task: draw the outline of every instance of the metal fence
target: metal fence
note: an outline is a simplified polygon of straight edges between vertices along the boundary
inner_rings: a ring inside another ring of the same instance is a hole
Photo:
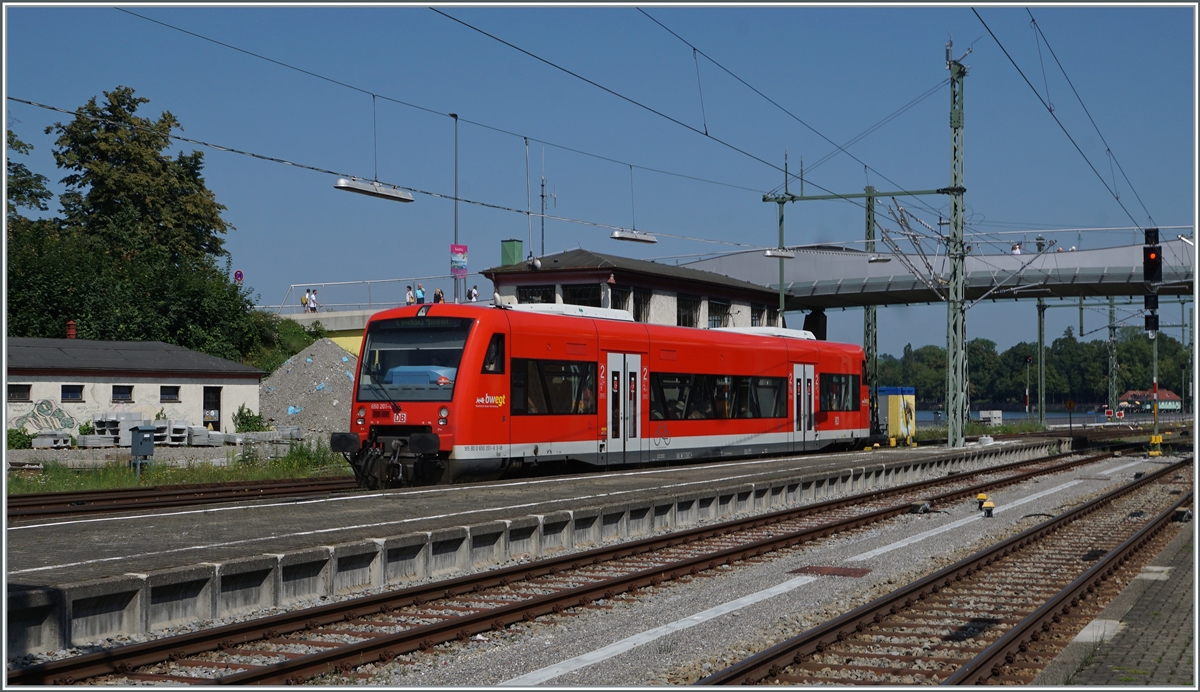
[[[441,288],[445,294],[447,302],[453,301],[453,275],[447,274],[394,279],[302,283],[290,284],[280,304],[256,304],[256,309],[283,314],[299,314],[304,312],[301,302],[306,290],[317,289],[320,312],[335,312],[359,310],[382,310],[406,304],[406,289],[411,286],[415,290],[418,282],[424,285],[426,303],[431,303],[436,289]],[[473,272],[466,277],[467,289],[483,275]],[[491,297],[489,293],[481,292],[488,301]],[[460,300],[465,300],[465,291]]]

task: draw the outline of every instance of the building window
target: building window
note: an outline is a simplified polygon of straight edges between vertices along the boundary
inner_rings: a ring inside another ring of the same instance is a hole
[[[112,390],[112,402],[133,402],[133,385],[113,385]]]
[[[677,325],[687,327],[697,327],[698,323],[700,307],[700,298],[691,296],[677,295]]]
[[[714,301],[710,299],[708,305],[709,309],[708,316],[708,326],[710,329],[727,327],[730,326],[730,312],[731,306],[729,302]]]
[[[629,303],[631,297],[632,291],[629,287],[611,287],[610,292],[611,296],[610,301],[610,305],[612,309],[626,310],[632,312]]]
[[[650,308],[652,293],[651,289],[637,288],[633,288],[633,316],[635,321],[647,324],[650,320]]]
[[[26,402],[30,401],[31,384],[8,384],[7,391],[7,400],[11,402]]]
[[[597,283],[589,284],[563,285],[562,289],[563,293],[563,300],[565,304],[578,305],[596,307],[601,307],[601,302],[600,285]]]
[[[83,385],[62,385],[61,390],[60,401],[64,403],[69,402],[83,402]]]
[[[549,286],[517,286],[517,299],[518,303],[525,304],[555,303],[555,287],[551,285]]]
[[[766,307],[763,305],[751,305],[751,326],[753,327],[766,326],[765,321]]]
[[[160,386],[160,402],[167,403],[178,403],[180,400],[180,386]]]
[[[766,310],[766,326],[783,326],[779,324],[779,312],[777,308],[768,307]]]

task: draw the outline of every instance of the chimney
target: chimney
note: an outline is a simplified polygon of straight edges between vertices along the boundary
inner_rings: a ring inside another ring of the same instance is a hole
[[[67,322],[67,326],[66,339],[76,339],[76,325],[75,321],[71,320]]]

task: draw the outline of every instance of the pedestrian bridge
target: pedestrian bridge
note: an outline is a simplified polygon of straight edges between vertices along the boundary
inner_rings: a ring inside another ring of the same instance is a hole
[[[822,309],[942,302],[935,288],[945,293],[949,268],[946,256],[928,257],[928,268],[918,255],[899,256],[889,253],[825,247],[788,248],[796,257],[784,260],[784,292],[807,309]],[[967,301],[1036,298],[1144,296],[1142,244],[1097,249],[1010,255],[968,254],[964,260],[965,296]],[[778,290],[779,258],[764,256],[761,249],[730,254],[682,265],[760,284],[766,279],[776,279],[768,285]],[[1162,243],[1163,280],[1156,291],[1161,295],[1189,295],[1193,293],[1195,248],[1182,239]]]

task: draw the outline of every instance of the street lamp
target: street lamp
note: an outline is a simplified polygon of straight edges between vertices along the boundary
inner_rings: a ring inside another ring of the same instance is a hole
[[[413,202],[414,198],[411,194],[399,188],[376,181],[368,181],[355,178],[340,178],[334,183],[336,189],[402,202]]]
[[[658,243],[656,237],[651,234],[632,230],[619,229],[612,232],[610,239],[646,243]]]

